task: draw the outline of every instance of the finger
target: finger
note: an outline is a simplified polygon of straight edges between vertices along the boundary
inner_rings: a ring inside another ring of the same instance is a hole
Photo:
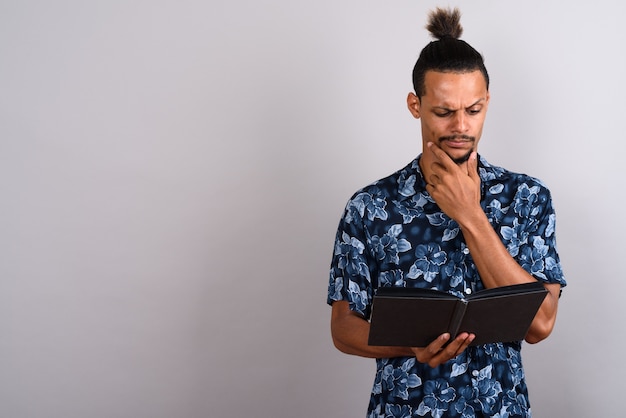
[[[457,350],[457,351],[454,356],[455,357],[459,355],[461,353],[466,349],[467,349],[472,342],[475,338],[475,334],[469,334],[462,344]]]
[[[441,335],[427,346],[426,350],[431,357],[432,357],[440,353],[451,337],[449,333],[445,333]]]
[[[438,337],[428,345],[422,348],[413,348],[413,350],[419,356],[418,360],[425,363],[427,362],[440,353],[445,344],[449,341],[450,337],[450,333],[444,333]]]
[[[469,158],[468,163],[468,174],[472,180],[476,181],[479,180],[478,167],[478,156],[476,151],[473,151]]]
[[[455,357],[465,350],[474,339],[476,335],[467,333],[461,333],[443,350],[442,355],[444,352],[448,359],[454,358]]]
[[[443,168],[447,170],[451,167],[455,167],[456,165],[449,155],[444,152],[439,146],[432,142],[427,142],[427,146],[435,158],[438,164],[440,164]]]
[[[413,347],[411,348],[419,362],[428,364],[431,367],[436,367],[444,363],[457,356],[465,350],[475,338],[474,334],[463,333],[458,336],[444,348],[444,345],[450,340],[450,334],[446,333],[439,336],[439,337],[426,347],[422,348]]]
[[[446,357],[441,355],[443,346],[449,341],[450,337],[450,333],[446,333],[441,335],[427,346],[423,348],[412,348],[417,360],[421,363],[427,364],[431,367],[436,367],[448,360]]]

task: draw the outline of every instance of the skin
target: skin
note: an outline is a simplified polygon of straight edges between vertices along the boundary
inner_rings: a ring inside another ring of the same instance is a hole
[[[421,120],[423,150],[420,167],[427,182],[426,188],[443,212],[458,223],[485,287],[490,288],[537,281],[511,257],[480,206],[480,178],[477,171],[477,147],[481,137],[490,97],[483,75],[478,71],[460,73],[428,71],[425,75],[425,93],[420,99],[413,93],[408,93],[407,106],[413,117]],[[415,356],[418,361],[435,367],[455,357],[466,349],[475,336],[464,332],[444,347],[450,336],[444,333],[426,347],[381,347],[368,345],[369,322],[350,309],[347,301],[337,301],[332,304],[331,332],[335,346],[344,353],[374,358],[383,358],[403,356]],[[549,292],[535,317],[525,338],[527,342],[534,344],[548,337],[556,321],[560,284],[545,284]]]

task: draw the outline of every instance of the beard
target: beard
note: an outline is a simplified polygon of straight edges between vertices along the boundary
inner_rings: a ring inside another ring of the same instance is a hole
[[[454,135],[450,136],[439,137],[439,144],[441,145],[442,142],[448,140],[456,140],[461,139],[472,143],[472,146],[475,142],[475,137],[466,135]],[[447,153],[450,158],[458,165],[462,164],[468,161],[471,155],[474,150],[474,145],[466,154],[459,157],[454,158],[448,153]]]
[[[473,149],[460,157],[456,158],[452,158],[453,162],[457,164],[458,165],[460,165],[468,161],[473,151]]]

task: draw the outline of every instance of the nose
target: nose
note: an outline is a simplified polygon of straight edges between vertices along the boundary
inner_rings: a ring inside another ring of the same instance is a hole
[[[467,116],[465,112],[459,111],[457,113],[456,111],[452,122],[452,128],[453,132],[463,133],[467,131],[468,127],[468,120]]]

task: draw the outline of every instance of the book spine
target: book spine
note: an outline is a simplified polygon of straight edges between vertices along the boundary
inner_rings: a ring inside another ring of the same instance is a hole
[[[457,335],[468,305],[468,301],[464,299],[460,299],[456,305],[451,318],[448,332],[450,333],[450,341],[452,341]]]

